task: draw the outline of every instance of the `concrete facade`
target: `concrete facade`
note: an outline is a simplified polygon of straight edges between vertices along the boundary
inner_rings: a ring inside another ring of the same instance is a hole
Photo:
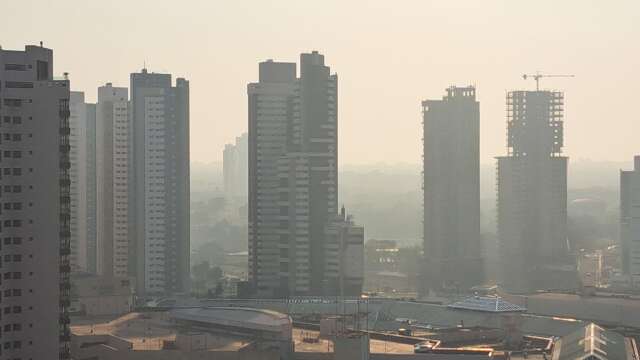
[[[635,285],[640,284],[640,156],[634,157],[634,169],[630,171],[621,171],[620,176],[620,238],[623,272],[631,276]]]
[[[441,289],[445,287],[463,287],[467,288],[480,283],[484,280],[481,256],[479,158],[479,103],[476,99],[475,87],[459,87],[451,86],[442,100],[428,100],[422,102],[424,139],[423,158],[424,221],[423,225],[424,247],[423,282],[421,289],[423,293],[430,289]]]
[[[130,140],[131,162],[129,166],[129,223],[131,251],[131,269],[135,269],[136,291],[139,295],[166,294],[188,292],[190,287],[189,188],[189,81],[178,77],[173,87],[171,74],[148,73],[144,68],[140,73],[131,74],[131,117]]]
[[[568,157],[562,156],[563,134],[564,94],[560,92],[542,91],[514,91],[507,94],[508,155],[498,158],[497,169],[497,212],[499,245],[503,262],[502,281],[504,287],[514,291],[531,291],[537,289],[562,288],[577,288],[575,261],[570,259],[567,237],[567,171]]]
[[[2,211],[0,215],[1,254],[3,277],[0,287],[2,295],[2,315],[0,319],[2,351],[0,359],[69,359],[69,334],[68,323],[70,256],[70,220],[71,216],[69,142],[69,80],[53,80],[53,51],[41,46],[26,46],[24,51],[0,50],[0,118],[2,175],[0,179]]]
[[[128,219],[129,211],[129,165],[130,161],[129,140],[130,125],[129,114],[128,89],[121,87],[113,87],[110,82],[98,89],[96,138],[97,176],[97,274],[104,276],[128,277],[131,272],[129,266],[130,256],[129,229]]]
[[[248,84],[249,116],[249,282],[258,297],[283,297],[293,295],[322,294],[328,292],[326,274],[326,227],[338,212],[337,201],[337,75],[330,73],[330,68],[324,64],[324,56],[315,52],[300,55],[301,65],[300,77],[296,77],[296,64],[267,61],[259,64],[259,82]]]

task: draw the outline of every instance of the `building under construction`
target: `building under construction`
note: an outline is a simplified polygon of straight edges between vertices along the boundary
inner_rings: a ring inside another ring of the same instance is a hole
[[[564,95],[561,91],[512,91],[507,94],[507,155],[497,159],[497,215],[499,244],[503,268],[502,281],[504,288],[515,291],[529,291],[537,289],[562,288],[573,288],[576,282],[575,261],[570,261],[567,237],[567,172],[568,158],[562,155],[563,137]]]

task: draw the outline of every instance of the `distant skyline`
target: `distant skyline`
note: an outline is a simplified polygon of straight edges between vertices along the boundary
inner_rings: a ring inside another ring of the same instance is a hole
[[[542,87],[566,91],[566,144],[564,153],[573,159],[625,161],[640,151],[631,135],[640,132],[636,84],[640,83],[640,48],[636,43],[640,33],[637,16],[640,11],[640,2],[628,0],[613,2],[541,0],[527,3],[504,0],[480,1],[325,1],[316,3],[300,1],[186,1],[179,3],[162,0],[91,2],[76,0],[62,1],[26,0],[0,3],[4,21],[0,23],[2,49],[24,50],[24,45],[41,42],[54,50],[56,75],[69,71],[73,90],[86,92],[87,101],[95,102],[97,87],[111,81],[116,86],[128,86],[129,74],[140,70],[145,63],[149,71],[171,73],[191,80],[191,159],[195,162],[220,162],[224,145],[247,130],[246,84],[258,77],[255,63],[268,59],[295,62],[299,53],[319,50],[340,78],[339,109],[339,165],[375,163],[421,163],[421,100],[441,97],[442,89],[450,85],[476,85],[480,105],[481,163],[494,163],[493,157],[505,153],[505,94],[511,89],[535,89],[534,80],[522,80],[522,73],[540,72],[577,75],[570,79],[542,79]],[[29,14],[27,27],[23,14]]]

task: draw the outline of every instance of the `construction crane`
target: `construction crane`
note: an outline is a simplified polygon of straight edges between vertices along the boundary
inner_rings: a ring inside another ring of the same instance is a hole
[[[525,74],[523,75],[523,79],[532,78],[536,81],[536,91],[539,91],[539,82],[541,78],[556,77],[575,77],[575,75],[570,75],[564,74],[560,75],[554,74],[542,74],[538,72],[535,74]]]

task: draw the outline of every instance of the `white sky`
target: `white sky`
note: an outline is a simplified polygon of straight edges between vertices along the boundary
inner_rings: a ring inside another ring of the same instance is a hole
[[[535,83],[521,79],[524,72],[574,73],[577,78],[542,80],[542,86],[566,91],[566,153],[574,159],[617,160],[631,161],[634,154],[640,153],[638,95],[640,80],[640,1],[543,0],[529,1],[497,0],[414,0],[377,1],[335,0],[310,1],[230,0],[128,0],[40,0],[0,1],[0,44],[6,49],[20,49],[41,40],[54,51],[56,73],[70,72],[73,90],[85,91],[89,100],[95,100],[97,86],[109,81],[118,86],[128,86],[129,73],[140,70],[145,60],[150,71],[169,72],[191,80],[191,159],[198,162],[220,161],[223,146],[247,129],[246,83],[257,80],[258,61],[269,59],[298,62],[299,53],[318,49],[339,77],[339,147],[340,164],[419,162],[422,151],[420,101],[426,98],[440,98],[448,85],[476,84],[481,107],[481,159],[484,164],[505,152],[505,91],[533,87]]]

